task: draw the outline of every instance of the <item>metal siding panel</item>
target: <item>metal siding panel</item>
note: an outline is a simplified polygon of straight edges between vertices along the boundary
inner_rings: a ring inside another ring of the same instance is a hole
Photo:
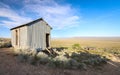
[[[39,21],[41,22],[37,22],[31,25],[18,28],[17,29],[19,32],[19,39],[18,37],[19,41],[19,46],[21,47],[18,47],[22,49],[26,48],[35,49],[40,48],[45,49],[46,47],[46,33],[49,33],[50,35],[50,30],[51,30],[49,26],[48,27],[44,21]],[[15,42],[16,42],[15,38],[16,39],[15,35],[15,31],[16,29],[12,30],[11,31],[12,39],[12,43],[13,47],[16,47]]]
[[[47,24],[43,21],[42,21],[35,23],[29,26],[28,27],[28,40],[29,42],[28,43],[30,47],[30,48],[35,49],[40,48],[45,49],[46,48],[45,37],[46,33],[50,33],[50,27],[46,25]],[[48,28],[49,28],[49,29],[48,30]]]
[[[12,46],[15,47],[15,46],[14,39],[15,41],[14,33],[15,35],[14,30],[11,30],[11,38]]]
[[[11,29],[12,37],[12,44],[14,48],[18,48],[22,49],[27,48],[27,30],[26,26],[24,27],[19,28],[12,30]],[[15,30],[18,30],[18,45],[16,47],[16,36],[15,38],[16,35]]]
[[[19,35],[20,44],[19,45],[21,46],[19,47],[23,49],[28,48],[27,41],[27,27],[25,26],[18,29],[20,30]]]

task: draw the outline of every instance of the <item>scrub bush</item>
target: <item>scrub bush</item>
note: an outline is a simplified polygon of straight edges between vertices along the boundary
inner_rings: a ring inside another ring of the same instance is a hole
[[[39,63],[44,64],[48,63],[50,59],[50,57],[48,57],[48,55],[42,52],[39,52],[36,56],[38,60]]]
[[[81,44],[75,44],[71,46],[73,47],[72,48],[77,50],[82,49],[80,45]]]
[[[18,57],[19,58],[21,62],[27,62],[33,65],[40,64],[46,65],[53,68],[57,68],[68,69],[85,69],[85,70],[90,66],[97,66],[101,65],[105,63],[107,63],[108,59],[106,57],[96,54],[93,53],[88,51],[73,52],[69,54],[66,50],[64,51],[58,52],[57,51],[58,55],[54,57],[50,55],[45,54],[47,53],[42,52],[38,52],[38,53],[34,50],[20,50]]]

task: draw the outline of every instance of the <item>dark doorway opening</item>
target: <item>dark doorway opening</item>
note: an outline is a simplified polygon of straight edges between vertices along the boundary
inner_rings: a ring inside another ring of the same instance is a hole
[[[46,34],[46,47],[49,47],[49,34]]]
[[[16,45],[18,45],[18,31],[16,29]]]

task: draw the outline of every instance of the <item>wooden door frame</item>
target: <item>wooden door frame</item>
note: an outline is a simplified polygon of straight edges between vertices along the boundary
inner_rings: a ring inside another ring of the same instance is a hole
[[[15,45],[18,45],[18,30],[15,30]]]
[[[48,33],[46,33],[46,38],[45,36],[46,40],[46,47],[48,48],[50,45],[49,38],[50,34]]]

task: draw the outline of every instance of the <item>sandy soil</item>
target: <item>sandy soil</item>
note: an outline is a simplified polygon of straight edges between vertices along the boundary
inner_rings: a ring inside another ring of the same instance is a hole
[[[0,75],[120,75],[120,60],[118,58],[114,58],[114,60],[113,61],[109,61],[108,64],[105,65],[98,69],[92,68],[85,71],[81,70],[69,70],[59,69],[55,69],[49,68],[43,65],[35,66],[25,63],[20,63],[14,55],[12,49],[8,48],[1,48],[0,51]]]

